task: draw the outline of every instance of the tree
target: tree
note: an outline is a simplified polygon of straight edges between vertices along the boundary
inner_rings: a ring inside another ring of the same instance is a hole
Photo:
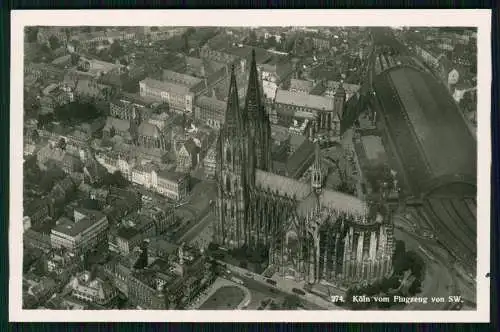
[[[54,115],[53,113],[50,113],[46,114],[39,114],[38,117],[38,125],[37,123],[38,128],[43,128],[54,120]]]
[[[256,34],[254,30],[251,30],[249,33],[248,40],[248,44],[251,46],[256,46],[257,42],[257,38]]]
[[[406,249],[405,242],[401,240],[397,240],[395,246],[395,250],[393,256],[393,261],[398,258],[404,255],[406,251]]]
[[[49,168],[48,172],[44,172],[42,176],[40,177],[40,181],[39,185],[41,190],[45,192],[49,192],[52,189],[55,182],[63,178],[64,178],[65,175],[63,171],[57,168]]]
[[[31,134],[31,137],[32,141],[36,143],[36,141],[37,143],[40,137],[39,134],[37,130],[33,130]]]
[[[297,308],[301,306],[301,302],[297,295],[289,295],[285,297],[285,298],[282,305],[284,309],[291,310],[297,309]]]
[[[414,276],[418,279],[422,278],[425,271],[425,263],[422,257],[414,251],[408,251],[406,254],[406,258],[408,262],[409,268]]]
[[[104,185],[109,186],[114,186],[122,188],[126,187],[129,183],[128,181],[118,169],[117,171],[116,171],[112,174],[108,174],[104,179]]]
[[[37,41],[38,34],[39,28],[37,27],[26,27],[25,30],[26,39],[28,43],[32,43]]]
[[[109,51],[110,56],[113,58],[118,58],[124,55],[124,51],[121,45],[118,40],[115,40],[111,45]]]
[[[51,35],[49,38],[49,45],[51,50],[55,50],[59,48],[61,46],[61,42],[59,40],[55,35]]]
[[[269,310],[278,310],[280,309],[278,305],[273,301],[271,301],[271,303],[269,305]]]
[[[116,134],[116,130],[113,125],[110,129],[109,134],[110,138],[114,137]]]
[[[134,79],[127,78],[123,80],[123,90],[130,93],[135,93],[139,92],[139,81]]]
[[[78,50],[81,45],[81,42],[78,40],[72,40],[71,43],[73,46],[76,52],[77,49]]]
[[[71,63],[74,67],[75,66],[79,64],[80,57],[81,56],[75,53],[72,53],[71,56]]]
[[[277,44],[278,44],[275,36],[270,36],[267,40],[268,47],[272,48],[277,46]]]
[[[189,45],[189,36],[187,33],[183,35],[183,43],[184,51],[188,52],[190,48]]]
[[[71,28],[65,28],[64,31],[66,38],[66,39],[68,43],[71,37]]]
[[[216,244],[212,242],[210,242],[208,246],[208,251],[214,251],[218,250],[219,246]]]

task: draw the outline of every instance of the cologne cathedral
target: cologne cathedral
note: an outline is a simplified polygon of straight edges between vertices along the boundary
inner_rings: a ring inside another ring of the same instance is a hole
[[[353,282],[378,279],[390,273],[394,244],[390,209],[384,204],[369,207],[359,198],[323,188],[324,176],[320,160],[319,145],[316,141],[315,161],[309,183],[271,173],[271,135],[270,122],[264,106],[254,52],[251,62],[247,92],[244,107],[240,108],[234,68],[231,73],[229,93],[224,124],[220,130],[217,142],[217,155],[216,178],[218,187],[217,208],[217,222],[215,226],[215,241],[226,248],[254,247],[261,244],[269,249],[269,261],[281,276],[314,283],[323,280],[334,282]]]

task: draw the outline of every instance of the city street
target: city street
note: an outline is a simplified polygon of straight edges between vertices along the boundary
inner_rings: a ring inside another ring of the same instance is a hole
[[[212,208],[216,196],[214,183],[207,181],[198,181],[195,185],[191,192],[190,196],[188,197],[187,202],[176,209],[176,215],[184,221],[183,226],[177,232],[176,242],[180,243],[185,242],[191,242],[206,230],[214,220],[214,215]],[[206,239],[202,239],[204,242]]]
[[[407,252],[411,250],[419,254],[424,260],[426,264],[426,274],[422,284],[422,292],[416,296],[429,297],[437,297],[441,296],[447,298],[448,295],[459,295],[454,292],[454,279],[449,264],[449,260],[444,257],[445,252],[430,241],[425,241],[412,235],[401,229],[395,228],[395,236],[396,240],[401,240],[405,242]],[[445,310],[449,303],[433,303],[429,301],[427,304],[421,303],[412,303],[406,306],[406,309],[419,310]],[[421,251],[420,247],[424,248],[427,252],[431,253],[433,259],[426,255]]]
[[[306,292],[307,293],[303,296],[298,295],[291,290],[294,288],[302,289],[303,284],[297,283],[290,280],[286,280],[279,278],[273,278],[277,283],[275,287],[266,282],[266,278],[262,276],[241,268],[222,262],[219,263],[225,264],[230,271],[243,281],[245,286],[251,290],[254,290],[274,298],[277,296],[285,297],[291,295],[298,296],[302,301],[305,308],[312,310],[343,310],[343,309],[320,297]]]
[[[196,240],[200,237],[200,241],[204,242],[211,239],[208,238],[212,231],[209,229],[215,220],[215,215],[213,212],[209,212],[205,216],[182,236],[179,238],[178,242],[181,243],[183,242],[190,243]]]

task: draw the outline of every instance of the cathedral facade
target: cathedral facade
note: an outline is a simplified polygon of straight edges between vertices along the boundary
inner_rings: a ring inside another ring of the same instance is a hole
[[[369,207],[359,198],[323,188],[324,176],[320,163],[319,145],[316,141],[315,162],[309,183],[271,173],[271,139],[270,122],[265,110],[262,92],[259,82],[254,54],[253,54],[244,109],[239,106],[235,74],[232,69],[225,121],[219,133],[216,152],[216,177],[218,189],[217,204],[217,221],[215,227],[215,242],[227,248],[234,248],[264,246],[269,250],[269,263],[273,265],[281,276],[314,283],[322,280],[351,282],[381,278],[391,272],[391,261],[394,246],[390,211],[382,206]]]

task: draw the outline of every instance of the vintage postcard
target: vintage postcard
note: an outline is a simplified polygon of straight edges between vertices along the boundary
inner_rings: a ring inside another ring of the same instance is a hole
[[[490,161],[491,19],[489,10],[427,11],[317,10],[295,11],[155,11],[14,11],[12,15],[11,117],[10,316],[11,321],[152,321],[413,322],[489,322]]]

